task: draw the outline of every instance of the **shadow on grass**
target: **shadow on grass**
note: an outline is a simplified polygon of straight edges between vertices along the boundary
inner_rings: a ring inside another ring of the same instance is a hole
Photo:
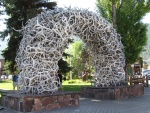
[[[65,91],[80,91],[82,87],[89,87],[91,85],[63,85],[64,92]]]

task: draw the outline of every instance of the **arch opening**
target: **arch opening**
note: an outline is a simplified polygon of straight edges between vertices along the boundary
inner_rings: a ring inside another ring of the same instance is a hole
[[[58,61],[61,59],[63,51],[68,44],[68,40],[72,35],[76,35],[80,37],[86,45],[93,55],[93,59],[95,68],[95,77],[96,75],[95,87],[102,87],[114,85],[119,84],[120,82],[125,80],[125,74],[124,70],[125,62],[125,57],[123,51],[123,46],[121,42],[121,37],[105,19],[98,15],[94,13],[87,10],[75,9],[67,8],[69,9],[56,8],[56,9],[43,12],[37,16],[32,19],[28,21],[27,25],[22,29],[23,39],[22,39],[17,53],[16,60],[18,66],[21,71],[19,74],[19,91],[22,93],[38,93],[50,92],[52,93],[58,90],[57,84],[59,84],[56,77],[58,69],[59,69],[58,65]]]

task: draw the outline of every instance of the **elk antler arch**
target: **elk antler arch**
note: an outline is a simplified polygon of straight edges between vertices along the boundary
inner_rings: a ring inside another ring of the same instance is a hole
[[[21,71],[19,74],[19,91],[23,93],[33,93],[54,92],[58,90],[57,84],[59,84],[56,77],[57,72],[59,68],[58,65],[58,61],[61,59],[63,51],[68,44],[68,39],[73,35],[78,35],[85,42],[87,46],[93,54],[93,59],[96,71],[95,70],[95,75],[97,80],[95,86],[97,87],[101,87],[114,85],[121,82],[125,80],[125,74],[124,70],[125,62],[125,57],[123,51],[123,46],[121,42],[121,38],[119,34],[116,33],[116,31],[105,19],[93,12],[86,10],[66,8],[67,9],[60,8],[56,8],[56,9],[43,12],[37,16],[32,19],[28,21],[27,25],[22,29],[23,39],[22,39],[17,53],[16,60],[18,66]]]

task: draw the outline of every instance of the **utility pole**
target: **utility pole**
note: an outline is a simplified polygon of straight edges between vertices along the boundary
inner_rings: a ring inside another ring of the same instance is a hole
[[[112,0],[112,13],[113,25],[114,28],[117,29],[117,26],[116,22],[117,18],[116,17],[116,0]]]
[[[72,58],[71,57],[73,56],[70,56],[70,67],[72,67]],[[72,80],[72,70],[70,70],[70,80]],[[69,53],[72,55],[72,52]]]

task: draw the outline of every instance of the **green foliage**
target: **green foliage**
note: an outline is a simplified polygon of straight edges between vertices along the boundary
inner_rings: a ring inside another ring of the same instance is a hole
[[[8,65],[9,70],[13,72],[14,71],[16,70],[16,65],[15,61],[16,53],[18,49],[19,45],[20,40],[21,42],[22,36],[23,35],[19,34],[20,33],[14,30],[20,30],[25,23],[26,23],[28,19],[30,19],[39,13],[44,9],[53,9],[53,7],[57,4],[54,2],[45,2],[45,3],[40,0],[31,0],[33,1],[25,0],[3,0],[0,2],[1,6],[5,7],[5,10],[2,12],[6,12],[6,13],[9,17],[6,21],[7,29],[0,33],[0,38],[2,39],[4,39],[8,36],[10,36],[8,43],[8,47],[4,50],[3,51],[3,56],[4,56],[6,61],[9,61],[9,67]]]
[[[74,79],[75,75],[80,75],[81,73],[84,69],[84,65],[82,61],[83,59],[81,57],[83,45],[83,42],[81,41],[74,41],[76,42],[72,43],[72,45],[70,45],[68,49],[66,51],[67,53],[71,55],[71,56],[66,59],[68,63],[69,63],[72,68],[72,73]]]
[[[94,67],[92,53],[85,47],[87,46],[83,46],[81,58],[82,58],[84,66],[84,70],[88,73],[89,76],[87,77],[91,76],[94,71],[95,68]]]
[[[145,60],[146,60],[150,58],[150,48],[149,50],[150,46],[150,24],[148,24],[147,30],[148,30],[147,34],[148,38],[146,46],[144,46],[144,51],[139,55]]]
[[[90,85],[80,85],[74,84],[72,85],[64,85],[63,88],[64,91],[81,91],[82,86],[83,87],[86,87]]]
[[[83,80],[81,79],[73,79],[71,80],[63,81],[63,86],[68,85],[91,85],[90,79],[88,82],[81,81]]]
[[[97,0],[97,4],[96,4],[98,8],[99,13],[107,20],[111,23],[112,23],[112,4],[109,0],[109,3],[108,0]]]
[[[140,54],[143,50],[145,43],[146,45],[147,40],[147,36],[146,34],[147,30],[146,28],[147,26],[141,22],[141,20],[146,13],[150,11],[150,0],[144,1],[146,0],[125,0],[119,1],[121,0],[115,0],[116,12],[116,17],[117,31],[123,38],[122,37],[122,42],[124,46],[124,51],[126,59],[126,63],[129,64],[131,64],[135,62],[140,56]],[[97,0],[97,7],[98,7],[101,14],[103,16],[110,22],[112,22],[112,1],[104,0]]]
[[[7,0],[2,0],[0,3],[1,6],[5,7],[5,10],[2,12],[6,12],[6,14],[10,17],[6,20],[7,28],[2,32],[0,32],[0,37],[1,39],[5,39],[8,36],[10,36],[10,38],[8,42],[8,47],[4,50],[3,51],[3,56],[4,56],[6,61],[10,63],[7,64],[8,67],[6,68],[12,72],[13,72],[16,70],[17,70],[15,59],[16,55],[19,45],[20,42],[22,38],[22,35],[18,32],[15,30],[20,30],[22,27],[23,25],[24,27],[29,18],[30,19],[34,17],[42,11],[46,9],[53,9],[55,5],[56,7],[56,2],[51,2],[43,0]],[[58,62],[58,63],[60,70],[61,68],[62,73],[65,73],[69,71],[71,69],[68,67],[68,63],[62,59]]]
[[[147,28],[148,30],[147,34],[150,39],[150,25],[149,23]]]
[[[63,83],[63,90],[66,91],[79,91],[80,92],[82,87],[91,87],[91,83],[81,82],[82,83],[77,83],[71,84]]]
[[[88,75],[92,75],[90,74],[94,71],[93,64],[93,59],[91,54],[88,49],[87,49],[85,44],[80,40],[76,40],[78,41],[73,41],[75,42],[71,44],[73,45],[70,45],[68,49],[66,49],[66,53],[70,54],[71,56],[66,59],[67,62],[71,65],[72,69],[71,72],[72,70],[72,74],[74,79],[76,78],[80,78],[82,74],[83,71],[86,70],[88,74]],[[70,73],[67,74],[67,79],[70,78]]]
[[[143,48],[147,41],[147,37],[146,33],[147,31],[146,27],[148,27],[140,21],[145,14],[146,12],[147,14],[147,9],[144,10],[145,6],[144,1],[138,2],[139,1],[133,2],[132,0],[128,0],[124,2],[122,6],[124,8],[119,8],[121,9],[117,11],[117,24],[118,28],[117,30],[121,35],[123,38],[122,37],[122,42],[125,47],[125,54],[127,62],[127,63],[131,64],[135,62],[140,56],[141,51],[142,53]],[[123,21],[129,24],[126,24],[121,21]],[[139,10],[140,9],[142,10]]]
[[[87,84],[87,82],[83,82],[82,79],[71,79],[73,80],[68,80],[67,83],[70,84]]]
[[[4,73],[8,74],[12,74],[11,73],[10,69],[13,67],[10,67],[11,65],[10,66],[11,62],[10,64],[11,60],[10,62],[5,62],[4,69]],[[16,67],[15,66],[15,68],[16,68]]]
[[[68,84],[73,84],[77,82],[74,80],[70,80],[69,79]]]

